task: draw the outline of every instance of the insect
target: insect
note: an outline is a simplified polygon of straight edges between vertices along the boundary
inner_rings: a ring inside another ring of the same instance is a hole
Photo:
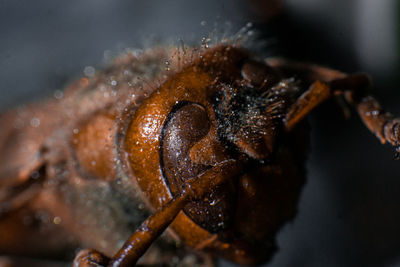
[[[23,106],[0,116],[1,125],[8,125],[0,133],[0,252],[7,255],[69,258],[65,252],[84,247],[74,258],[74,266],[132,266],[136,264],[211,265],[217,255],[239,264],[256,264],[268,261],[276,249],[275,238],[277,231],[295,216],[300,192],[305,181],[305,165],[308,149],[309,129],[305,118],[314,108],[336,94],[354,106],[366,126],[383,143],[389,143],[400,153],[400,120],[385,112],[368,92],[369,78],[363,74],[350,75],[320,66],[290,62],[278,59],[259,60],[246,49],[227,43],[201,49],[154,49],[140,56],[131,53],[119,58],[106,70],[89,78],[83,78],[72,84],[54,100]],[[179,253],[182,246],[189,247],[192,257]]]

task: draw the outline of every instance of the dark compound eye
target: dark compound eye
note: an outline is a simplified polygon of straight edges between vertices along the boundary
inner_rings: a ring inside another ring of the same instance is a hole
[[[185,181],[192,179],[213,166],[193,162],[191,158],[191,148],[208,134],[210,127],[210,122],[205,108],[199,104],[187,102],[179,102],[170,113],[162,131],[162,137],[160,148],[160,163],[164,178],[171,192],[174,196],[182,192]],[[210,232],[215,233],[228,227],[232,219],[234,198],[233,189],[229,184],[219,186],[212,190],[205,196],[203,200],[191,202],[185,207],[184,212],[196,223]]]
[[[171,191],[177,191],[186,179],[190,179],[196,176],[207,168],[207,166],[201,165],[193,165],[189,158],[190,148],[209,132],[210,125],[206,111],[201,105],[193,103],[181,102],[176,105],[170,113],[164,126],[162,131],[160,161],[161,159],[164,174],[167,178]]]

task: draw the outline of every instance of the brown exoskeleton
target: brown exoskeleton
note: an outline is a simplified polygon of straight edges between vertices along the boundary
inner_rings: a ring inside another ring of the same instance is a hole
[[[282,225],[294,217],[300,192],[305,180],[305,163],[308,147],[308,126],[304,118],[317,106],[334,95],[341,95],[355,107],[364,123],[383,143],[387,142],[400,150],[400,120],[385,112],[367,91],[370,84],[368,77],[362,74],[349,75],[327,68],[272,59],[265,62],[257,60],[246,50],[230,44],[221,44],[199,51],[186,49],[174,50],[153,49],[139,58],[131,54],[120,58],[107,70],[89,79],[83,78],[67,88],[62,98],[19,108],[2,115],[0,141],[0,253],[8,255],[40,257],[53,256],[77,247],[91,248],[77,253],[73,266],[133,266],[140,260],[141,264],[178,264],[175,255],[189,266],[196,264],[210,265],[215,255],[240,264],[255,264],[267,261],[275,250],[275,235]],[[181,243],[202,254],[189,259],[174,250]],[[146,80],[159,81],[158,85],[145,82]],[[167,234],[155,242],[167,230]]]

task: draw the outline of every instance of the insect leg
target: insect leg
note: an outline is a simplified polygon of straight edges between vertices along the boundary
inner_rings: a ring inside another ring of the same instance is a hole
[[[278,58],[268,58],[266,61],[267,64],[275,69],[286,77],[297,77],[309,85],[315,81],[320,80],[326,82],[338,79],[347,77],[347,74],[333,69],[314,64],[290,61]]]
[[[382,144],[387,142],[396,147],[396,158],[399,158],[400,154],[400,118],[396,118],[390,113],[385,111],[374,97],[367,93],[366,88],[371,84],[363,84],[355,82],[350,77],[332,81],[330,84],[333,91],[337,91],[342,90],[347,101],[354,106],[366,127],[380,140]],[[357,76],[362,76],[362,73]],[[366,80],[368,77],[365,74]]]
[[[377,137],[383,144],[387,142],[396,147],[397,154],[400,152],[400,118],[396,118],[391,114],[389,112],[385,112],[378,102],[374,97],[368,95],[358,99],[352,101],[354,104],[360,117],[369,130],[374,133]]]
[[[313,83],[308,90],[304,92],[290,108],[285,118],[285,127],[287,131],[290,131],[297,123],[303,119],[316,107],[326,100],[337,94],[342,94],[348,91],[353,95],[365,95],[366,89],[370,84],[368,76],[361,74],[354,74],[343,78],[335,79],[329,82],[325,82],[318,80]]]
[[[196,178],[186,183],[180,195],[174,198],[161,209],[144,221],[141,225],[130,237],[116,254],[110,259],[98,252],[93,250],[85,250],[78,254],[74,261],[74,266],[78,267],[101,266],[123,267],[134,266],[141,256],[145,253],[148,248],[164,231],[172,222],[178,214],[185,206],[190,201],[200,198],[211,189],[227,180],[230,176],[229,174],[236,165],[234,160],[228,160],[217,165],[201,174]]]
[[[289,110],[285,118],[285,129],[288,131],[292,130],[299,122],[303,119],[317,106],[323,102],[331,97],[331,91],[328,84],[320,81],[316,81],[316,82],[312,84],[308,90],[299,97],[296,102]]]
[[[288,132],[300,121],[309,114],[310,111],[323,102],[334,95],[343,94],[348,102],[355,107],[363,122],[372,133],[374,133],[383,144],[387,142],[396,147],[397,152],[396,157],[400,157],[400,118],[396,118],[391,114],[385,111],[374,97],[367,93],[367,89],[371,83],[369,77],[364,74],[356,74],[326,82],[322,82],[318,80],[312,84],[308,90],[302,94],[296,102],[289,110],[285,119],[285,127]]]

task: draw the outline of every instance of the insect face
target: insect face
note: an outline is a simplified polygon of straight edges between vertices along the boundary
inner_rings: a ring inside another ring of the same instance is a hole
[[[225,171],[223,175],[228,177],[225,183],[208,189],[207,193],[201,199],[188,203],[172,224],[172,227],[185,242],[194,247],[201,245],[203,249],[218,250],[229,258],[242,263],[254,263],[263,260],[270,255],[274,247],[274,235],[283,222],[294,216],[296,202],[303,180],[300,154],[304,153],[305,147],[293,154],[282,129],[284,112],[298,93],[298,89],[293,82],[279,82],[279,76],[266,65],[252,60],[246,51],[229,46],[219,46],[208,51],[168,80],[139,107],[128,126],[124,143],[131,172],[150,201],[150,206],[154,209],[160,208],[186,190],[187,183],[205,172],[227,161],[234,161],[237,168]],[[281,209],[276,206],[270,198],[279,191],[281,197],[287,196]],[[267,163],[273,160],[283,161],[285,157],[285,167]],[[249,69],[256,69],[256,74],[249,73]],[[267,78],[261,80],[260,75]]]

